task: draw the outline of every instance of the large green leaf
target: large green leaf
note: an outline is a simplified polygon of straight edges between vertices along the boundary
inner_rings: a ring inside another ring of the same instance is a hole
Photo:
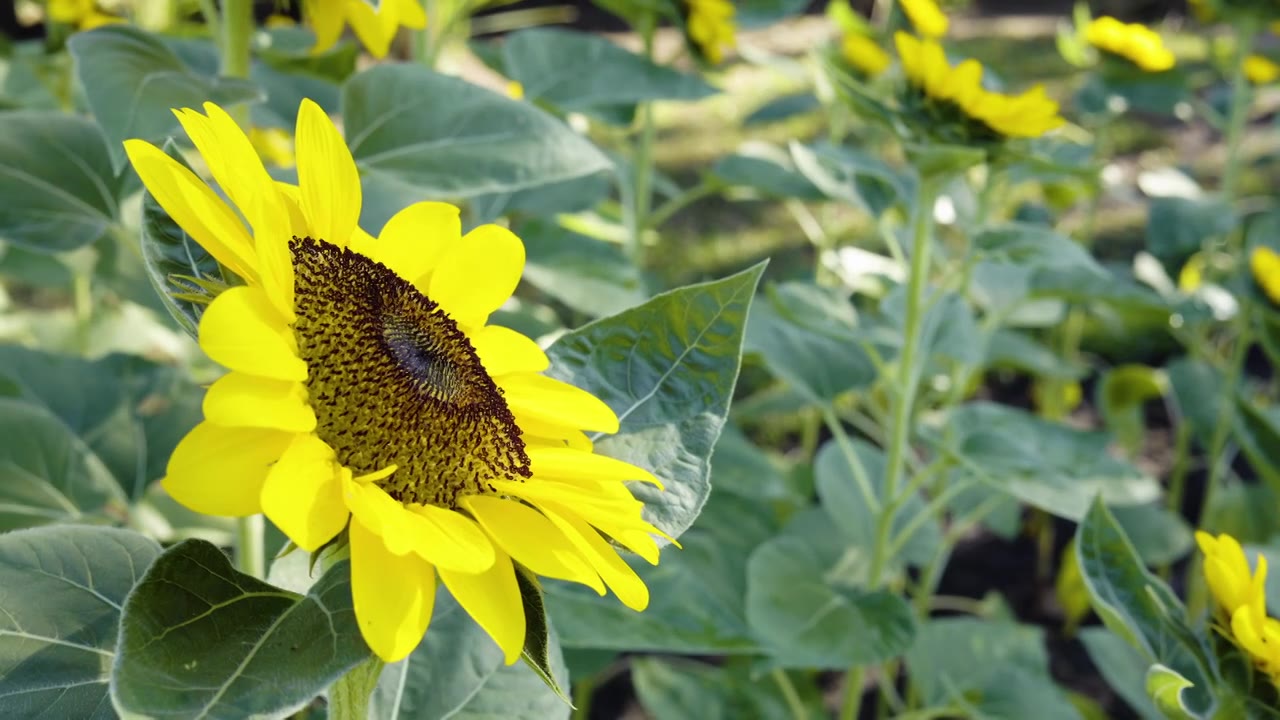
[[[954,410],[948,424],[954,451],[962,461],[966,473],[1047,512],[1072,520],[1082,518],[1095,495],[1101,493],[1108,502],[1119,505],[1135,505],[1147,503],[1159,497],[1160,489],[1157,481],[1129,463],[1112,457],[1106,449],[1111,438],[1105,433],[1083,431],[1040,419],[1026,411],[979,401]]]
[[[1208,238],[1225,234],[1235,227],[1236,217],[1229,203],[1219,198],[1207,199],[1192,199],[1176,197],[1165,197],[1152,199],[1146,234],[1146,247],[1161,262],[1169,274],[1176,276],[1189,257],[1200,250]]]
[[[876,379],[877,371],[871,357],[864,348],[865,337],[856,325],[856,315],[847,298],[836,291],[804,283],[786,283],[768,287],[762,299],[753,306],[746,342],[748,352],[759,353],[773,374],[786,382],[815,406],[826,404],[846,391],[869,384]]]
[[[530,104],[516,101],[454,77],[434,73],[419,65],[380,65],[353,76],[344,86],[342,102],[345,136],[365,181],[366,195],[385,191],[414,193],[420,198],[465,198],[485,194],[511,192],[592,174],[613,167],[609,161],[593,144],[552,116]]]
[[[744,330],[751,299],[765,265],[761,264],[724,279],[672,290],[626,312],[596,321],[559,338],[549,351],[552,362],[550,374],[596,394],[617,413],[622,425],[618,434],[597,439],[596,451],[649,469],[665,483],[665,492],[644,485],[631,488],[645,504],[646,519],[676,538],[692,524],[710,492],[710,457],[726,417],[739,370]]]
[[[520,225],[517,232],[525,243],[527,259],[523,280],[576,311],[595,317],[617,313],[641,303],[646,297],[638,268],[628,260],[624,252],[615,245],[576,233],[550,220],[538,219]]]
[[[545,101],[566,111],[590,110],[594,108],[623,106],[651,100],[696,100],[715,93],[716,89],[697,76],[683,73],[635,54],[601,36],[557,28],[530,28],[508,35],[502,43],[503,68],[508,76],[522,84],[526,99]]]
[[[127,496],[136,500],[144,494],[149,484],[162,476],[168,457],[180,439],[200,420],[203,391],[178,368],[159,365],[134,356],[116,355],[93,361],[10,346],[0,348],[0,396],[12,395],[47,408],[103,462]]]
[[[634,559],[631,564],[649,588],[650,604],[642,614],[631,611],[611,596],[600,597],[587,588],[561,583],[547,583],[547,607],[566,647],[604,648],[625,651],[643,650],[695,654],[738,654],[759,652],[759,644],[751,637],[744,606],[747,560],[753,549],[780,530],[767,505],[716,490],[693,527],[681,538],[682,550],[666,552],[656,568]]]
[[[433,615],[427,634],[417,648],[406,658],[385,668],[372,698],[369,717],[384,720],[419,718],[509,718],[513,720],[539,720],[568,716],[569,708],[526,664],[504,665],[502,652],[485,631],[478,626],[442,586],[438,591]],[[554,634],[550,636],[551,664],[561,685],[568,686],[568,678]]]
[[[1065,269],[1070,268],[1097,274],[1105,272],[1084,247],[1070,238],[1043,226],[1026,223],[1009,223],[984,228],[973,235],[972,242],[973,250],[988,260],[1009,263],[1024,267]]]
[[[649,658],[637,658],[631,662],[631,675],[638,699],[647,712],[648,717],[675,720],[736,720],[740,718],[772,718],[803,717],[792,708],[776,682],[763,678],[753,678],[750,667],[744,663],[736,663],[727,667],[718,667],[689,660]],[[826,717],[821,694],[813,680],[796,676],[790,681],[797,687],[802,705],[810,718]]]
[[[108,468],[59,418],[41,406],[11,397],[0,397],[0,468],[0,531],[58,522],[106,522],[123,519],[126,512],[125,497]]]
[[[116,182],[107,146],[102,133],[92,121],[60,113],[15,111],[0,114],[0,198],[0,238],[23,248],[44,253],[70,251],[87,245],[101,238],[119,214],[116,195]]]
[[[1079,638],[1089,655],[1090,659],[1113,690],[1144,720],[1162,720],[1162,716],[1156,708],[1145,691],[1145,678],[1150,662],[1124,640],[1106,628],[1094,626],[1080,630]]]
[[[125,163],[123,141],[133,137],[159,143],[179,128],[171,109],[184,107],[199,108],[206,100],[224,105],[260,99],[259,90],[250,82],[242,79],[209,77],[195,71],[157,38],[139,29],[122,24],[102,27],[89,32],[76,33],[67,43],[75,65],[75,70],[90,110],[107,137],[109,151],[117,168]]]
[[[335,564],[303,597],[237,572],[220,549],[204,541],[189,540],[171,547],[157,558],[124,605],[117,660],[112,670],[112,698],[121,712],[156,717],[242,718],[257,714],[280,714],[308,703],[344,673],[371,656],[355,621],[347,563]]]
[[[1191,681],[1196,687],[1188,691],[1193,707],[1207,711],[1214,702],[1212,690],[1218,672],[1212,657],[1201,638],[1191,629],[1186,620],[1186,608],[1169,587],[1144,567],[1136,551],[1102,500],[1097,499],[1077,529],[1076,542],[1077,558],[1095,610],[1110,629],[1136,647],[1149,662],[1167,665]]]
[[[108,528],[63,526],[32,529],[0,535],[0,706],[9,720],[45,718],[82,718],[86,720],[109,720],[115,718],[107,690],[115,648],[120,610],[126,596],[161,550],[155,542],[131,532]]]
[[[900,595],[882,590],[862,589],[850,569],[847,550],[822,539],[783,535],[762,544],[749,558],[746,603],[747,617],[753,631],[772,656],[775,666],[833,669],[879,662],[899,655],[911,645],[916,629],[912,611]]]
[[[759,144],[748,144],[733,154],[720,158],[711,169],[712,175],[728,185],[753,188],[767,196],[778,198],[798,198],[806,200],[820,200],[826,195],[807,178],[797,170],[793,161],[786,151],[771,145]]]
[[[901,174],[874,155],[847,147],[824,144],[809,146],[793,141],[790,146],[791,155],[797,170],[815,186],[830,198],[842,201],[864,210],[874,216],[878,216],[897,204],[911,201],[915,193],[915,179]]]

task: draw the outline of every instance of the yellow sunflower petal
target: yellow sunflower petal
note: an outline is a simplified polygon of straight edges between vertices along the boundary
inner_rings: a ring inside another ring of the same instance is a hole
[[[203,182],[190,171],[158,148],[142,140],[126,140],[124,146],[131,163],[149,192],[170,217],[220,263],[251,284],[257,282],[256,255],[250,235],[231,209]]]
[[[581,583],[592,588],[600,595],[605,594],[605,587],[599,576],[582,557],[557,526],[536,510],[517,501],[490,496],[475,495],[462,498],[461,503],[476,519],[497,545],[517,562],[541,576]]]
[[[388,551],[396,555],[410,554],[414,546],[413,537],[409,530],[409,511],[380,488],[371,482],[359,482],[351,479],[343,478],[343,493],[344,501],[354,517],[358,519],[367,530],[381,537],[384,545]]]
[[[242,286],[224,291],[210,304],[201,318],[199,326],[199,344],[209,357],[227,368],[254,375],[282,380],[302,381],[308,376],[305,362],[297,356],[291,344],[290,332],[277,316],[261,288]]]
[[[269,472],[261,492],[261,505],[264,513],[297,545],[308,552],[314,552],[343,529],[346,524],[349,513],[343,499],[340,471],[333,449],[312,433],[297,435]]]
[[[493,379],[505,392],[508,405],[516,414],[558,425],[569,426],[583,430],[616,433],[620,427],[618,417],[603,401],[586,391],[569,384],[543,375],[531,373],[513,373]]]
[[[523,334],[505,327],[494,325],[489,325],[471,334],[469,338],[485,369],[491,377],[517,372],[539,373],[549,368],[549,360],[537,343]]]
[[[336,44],[341,35],[345,22],[345,17],[342,0],[303,0],[303,14],[316,36],[316,42],[312,49],[312,54],[319,54],[326,51]]]
[[[432,276],[427,296],[439,303],[458,324],[471,328],[481,327],[492,312],[496,310],[509,298],[516,288],[525,264],[525,251],[522,241],[508,230],[496,225],[483,225],[466,234],[459,243],[446,250]]]
[[[238,372],[231,372],[221,378],[210,387],[203,400],[203,410],[206,420],[223,426],[261,427],[296,432],[309,432],[315,429],[317,420],[313,410],[307,402],[305,388],[301,383],[260,377]]]
[[[531,448],[527,450],[531,462],[531,467],[537,476],[573,480],[577,479],[631,481],[643,481],[662,488],[662,483],[651,473],[634,465],[614,458],[571,449]]]
[[[359,218],[362,200],[359,172],[342,136],[328,116],[314,101],[303,99],[298,113],[295,133],[296,159],[302,210],[309,222],[312,237],[325,240],[340,247],[346,247]]]
[[[387,8],[374,9],[369,3],[362,0],[347,0],[345,7],[346,18],[362,44],[376,58],[380,59],[386,56],[398,29],[393,17],[389,13]]]
[[[456,246],[461,240],[461,224],[459,207],[446,203],[425,201],[412,204],[393,215],[382,229],[376,241],[369,243],[367,250],[360,250],[372,259],[385,265],[404,279],[414,283],[421,291],[427,290],[426,277],[446,248]]]
[[[468,573],[482,572],[492,566],[495,557],[493,543],[474,521],[455,511],[428,505],[416,506],[406,508],[407,519],[406,526],[412,537],[413,550],[443,571],[447,570]]]
[[[646,609],[649,599],[649,593],[645,584],[599,533],[579,518],[568,512],[562,514],[543,506],[543,512],[566,536],[599,574],[605,583],[626,606],[637,611]]]
[[[426,27],[427,17],[424,8],[415,0],[387,0],[396,6],[399,24],[410,29],[422,29]]]
[[[203,422],[194,427],[178,444],[170,458],[162,485],[173,498],[187,507],[209,515],[232,516],[246,516],[261,512],[260,493],[271,465],[276,462],[292,440],[292,433],[254,428],[229,428]]]
[[[500,550],[496,550],[495,561],[490,569],[478,574],[460,573],[439,568],[440,577],[457,601],[494,640],[503,651],[506,663],[510,665],[519,659],[524,645],[526,622],[523,603],[510,557]]]
[[[396,662],[408,655],[420,642],[428,627],[435,600],[435,572],[431,565],[414,554],[399,555],[388,551],[380,537],[368,529],[357,519],[351,523],[350,534],[352,595],[356,617],[363,637],[375,654],[385,662]]]

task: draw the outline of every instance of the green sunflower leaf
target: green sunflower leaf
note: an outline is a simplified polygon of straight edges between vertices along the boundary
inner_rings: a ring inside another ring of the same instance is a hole
[[[830,715],[823,706],[822,695],[811,673],[794,673],[789,679],[798,696],[793,700],[798,706],[791,705],[777,680],[766,677],[756,678],[749,663],[740,662],[721,667],[687,659],[635,658],[631,663],[632,678],[639,701],[653,718],[777,718],[800,717],[822,718]]]
[[[420,718],[463,718],[470,720],[501,718],[505,720],[551,720],[568,717],[571,708],[529,664],[522,662],[504,666],[502,651],[442,586],[438,591],[431,624],[422,642],[406,659],[386,666],[371,700],[368,717],[383,720],[405,720]],[[546,667],[559,685],[567,686],[568,678],[555,632],[546,635]]]
[[[0,401],[0,468],[0,532],[49,523],[66,522],[104,523],[122,519],[126,513],[125,497],[109,470],[98,456],[55,415],[41,406],[11,397],[2,397]]]
[[[343,88],[342,106],[346,139],[363,177],[365,196],[387,193],[426,198],[463,199],[486,194],[511,192],[562,181],[611,169],[613,165],[599,149],[559,120],[531,104],[519,102],[457,78],[434,73],[417,64],[379,65],[353,76]]]
[[[333,566],[303,597],[237,572],[220,549],[205,541],[187,540],[166,550],[154,562],[124,604],[117,661],[112,669],[112,699],[122,714],[162,717],[242,718],[262,714],[280,714],[302,707],[352,668],[372,657],[356,625],[346,562]]]
[[[0,114],[0,198],[0,237],[18,247],[41,253],[63,252],[77,249],[96,241],[106,233],[118,216],[117,185],[106,141],[100,129],[92,121],[55,112],[14,111]]]
[[[120,24],[74,34],[66,44],[74,61],[76,75],[90,110],[109,140],[108,149],[117,169],[125,164],[123,141],[131,137],[159,143],[180,127],[171,109],[185,107],[198,108],[206,101],[227,105],[261,99],[260,91],[251,81],[235,78],[209,77],[196,72],[177,54],[154,36],[128,25]]]
[[[0,536],[0,703],[8,720],[47,718],[82,718],[86,720],[110,720],[115,718],[108,693],[109,671],[115,651],[121,604],[138,579],[161,551],[154,541],[124,530],[75,526],[32,528]]]
[[[665,492],[636,482],[631,491],[645,503],[645,518],[675,538],[691,526],[710,493],[710,457],[727,415],[740,364],[744,331],[752,297],[764,267],[763,263],[727,278],[677,289],[660,295],[639,306],[589,324],[563,336],[548,350],[552,363],[549,374],[595,394],[616,412],[621,422],[619,434],[595,438],[597,452],[630,462],[653,472],[665,485]]]
[[[1187,624],[1185,607],[1169,587],[1145,568],[1136,550],[1112,514],[1099,498],[1094,502],[1078,528],[1076,538],[1077,557],[1095,610],[1109,628],[1139,650],[1147,662],[1164,664],[1190,680],[1195,687],[1185,691],[1187,703],[1199,711],[1208,711],[1216,702],[1212,692],[1218,672],[1213,659],[1203,641]]]

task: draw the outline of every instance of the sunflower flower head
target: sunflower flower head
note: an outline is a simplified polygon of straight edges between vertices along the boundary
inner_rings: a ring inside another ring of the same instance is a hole
[[[1280,76],[1280,64],[1263,55],[1251,54],[1245,58],[1243,67],[1246,80],[1255,85],[1266,85],[1274,83]]]
[[[124,22],[123,18],[104,12],[100,9],[96,0],[49,0],[47,7],[49,19],[54,22],[74,27],[77,31],[85,31],[106,25]]]
[[[959,144],[974,143],[995,143],[1011,138],[1037,138],[1063,124],[1058,104],[1047,96],[1041,85],[1017,95],[1010,95],[988,90],[982,84],[983,67],[977,60],[968,59],[953,67],[936,41],[900,32],[895,34],[895,41],[907,81],[907,94],[904,103],[909,114],[923,118],[922,131],[937,140]]]
[[[198,338],[203,351],[230,371],[207,390],[203,420],[177,445],[162,484],[179,503],[208,514],[240,516],[264,512],[298,547],[314,552],[344,532],[350,549],[352,591],[358,625],[374,653],[390,663],[406,656],[421,640],[431,617],[437,582],[442,582],[513,663],[522,653],[526,624],[517,572],[581,583],[604,595],[607,587],[632,609],[646,608],[649,592],[609,540],[656,564],[660,531],[646,521],[626,482],[660,483],[642,468],[594,453],[585,432],[617,432],[620,420],[595,395],[545,375],[549,358],[532,339],[487,321],[515,290],[526,260],[522,240],[501,226],[484,225],[462,234],[458,207],[421,201],[393,215],[376,237],[358,227],[362,199],[359,172],[339,131],[315,102],[303,100],[295,131],[297,186],[274,182],[245,134],[220,106],[178,110],[177,117],[229,203],[180,163],[141,139],[126,141],[128,157],[151,195],[186,232],[243,282],[215,296],[200,318]]]
[[[736,46],[735,8],[731,0],[685,0],[687,11],[687,29],[689,40],[706,61],[712,65],[719,65],[723,60],[725,51]]]
[[[1150,28],[1139,23],[1125,23],[1107,15],[1092,20],[1085,28],[1085,39],[1094,47],[1113,57],[1124,60],[1147,72],[1162,72],[1173,68],[1176,62],[1173,54],[1165,45],[1160,35]]]
[[[891,58],[875,39],[863,32],[849,32],[842,37],[840,46],[841,56],[847,65],[866,77],[876,77],[885,71],[891,63]]]
[[[1256,283],[1273,303],[1280,305],[1280,254],[1268,246],[1258,246],[1251,251],[1250,258],[1250,270]]]
[[[303,16],[315,32],[316,40],[312,52],[318,54],[327,51],[337,43],[345,26],[349,24],[364,47],[376,58],[384,58],[401,27],[416,29],[425,28],[427,20],[425,12],[418,0],[381,0],[375,5],[368,0],[302,0]]]
[[[900,5],[907,18],[918,35],[928,38],[939,38],[945,36],[949,28],[949,20],[938,4],[936,0],[900,0]]]
[[[1265,600],[1265,586],[1267,567],[1265,556],[1259,556],[1256,571],[1251,571],[1243,549],[1236,539],[1224,533],[1216,537],[1197,530],[1196,540],[1204,556],[1204,571],[1206,580],[1217,605],[1226,621],[1224,625],[1232,642],[1246,652],[1258,668],[1269,676],[1273,684],[1280,688],[1280,621],[1267,616]]]

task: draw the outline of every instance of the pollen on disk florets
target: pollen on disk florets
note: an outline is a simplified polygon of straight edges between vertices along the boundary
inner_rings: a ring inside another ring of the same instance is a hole
[[[358,475],[397,465],[396,472],[378,484],[399,502],[453,508],[459,496],[487,492],[492,479],[517,480],[532,476],[521,433],[502,393],[486,371],[466,335],[436,303],[384,265],[323,240],[296,237],[289,243],[295,274],[295,334],[300,355],[308,367],[307,392],[318,421],[316,434],[336,451],[338,461]]]

